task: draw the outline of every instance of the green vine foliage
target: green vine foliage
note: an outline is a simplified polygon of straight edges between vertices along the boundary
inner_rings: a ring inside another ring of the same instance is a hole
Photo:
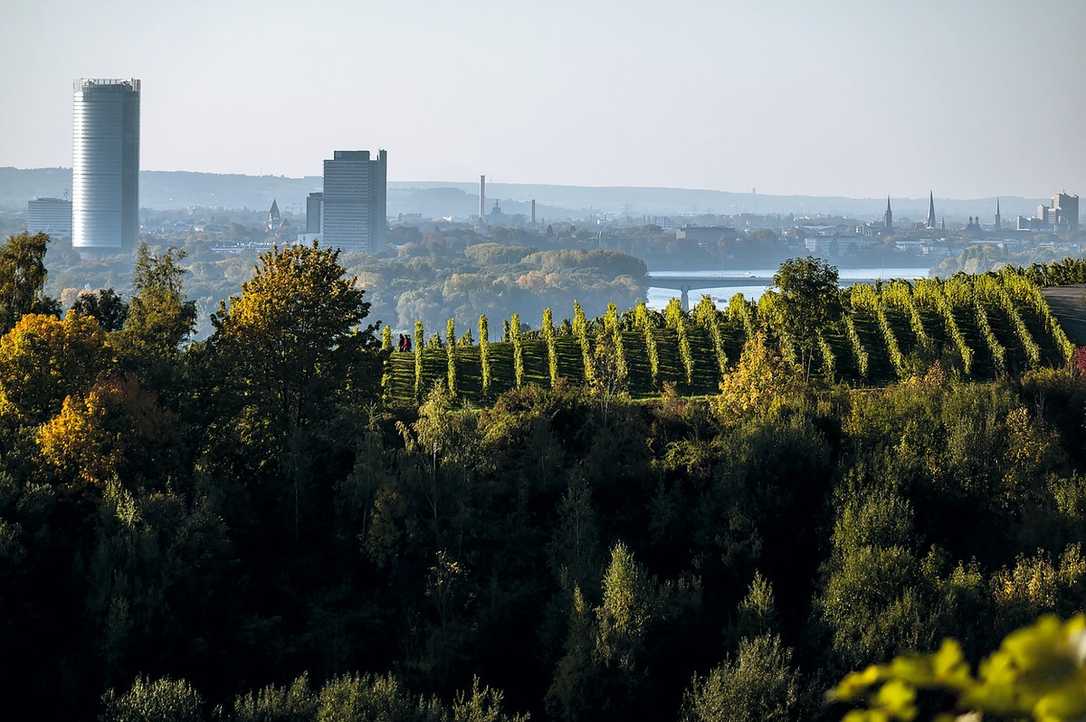
[[[635,326],[642,332],[653,386],[658,386],[659,359],[654,325],[649,312],[644,302],[639,302],[635,308]]]
[[[996,336],[991,326],[985,306],[980,299],[975,297],[974,306],[978,327],[991,354],[997,373],[1002,374],[1006,372],[1006,352],[1005,348]]]
[[[1041,361],[1041,350],[1039,345],[1028,328],[1021,314],[1000,279],[987,275],[976,278],[975,287],[979,290],[984,289],[988,302],[1000,308],[1007,318],[1026,356],[1027,364],[1032,368],[1040,367]]]
[[[736,293],[730,299],[726,311],[726,315],[731,319],[739,323],[743,331],[744,341],[753,338],[757,331],[756,324],[751,304],[745,298],[741,293]]]
[[[515,384],[518,388],[523,385],[524,377],[524,363],[523,346],[521,338],[519,314],[513,313],[509,321],[509,335],[512,346],[513,352],[514,374]]]
[[[455,320],[451,318],[447,320],[446,331],[447,343],[446,341],[447,359],[447,386],[449,394],[453,397],[456,397],[458,393],[457,372],[456,356],[457,340],[455,330]]]
[[[855,325],[852,315],[846,314],[844,318],[847,336],[849,340],[856,359],[857,370],[861,378],[867,379],[869,374],[870,362],[869,354],[864,348],[862,342]]]
[[[912,287],[905,281],[892,281],[881,288],[880,299],[885,308],[894,308],[900,311],[905,315],[911,330],[918,344],[923,350],[930,352],[934,350],[934,344],[924,325],[917,305],[914,299]]]
[[[954,317],[952,305],[944,291],[942,283],[935,279],[922,279],[917,282],[915,293],[917,300],[925,302],[942,317],[945,330],[958,351],[963,365],[963,370],[966,375],[972,374],[974,356],[973,351],[968,345]]]
[[[778,294],[768,290],[760,298],[758,302],[758,318],[762,320],[763,327],[768,329],[777,337],[782,357],[791,363],[799,365],[801,360],[794,341],[786,328],[786,324],[781,321],[783,312],[780,303]]]
[[[1004,272],[1003,277],[1003,285],[1012,296],[1032,309],[1045,325],[1047,331],[1056,344],[1065,363],[1069,363],[1075,352],[1075,346],[1052,313],[1036,282],[1019,273],[1011,272]],[[1043,277],[1042,273],[1038,271],[1034,275]],[[1057,270],[1052,272],[1055,275],[1062,272]]]
[[[692,384],[694,363],[685,320],[680,300],[672,297],[665,310],[665,317],[670,328],[674,330],[677,336],[680,358],[683,365],[687,384]]]
[[[552,387],[557,385],[559,377],[558,359],[552,310],[549,307],[544,309],[542,317],[541,334],[545,343],[548,357],[548,367],[550,382]]]
[[[385,324],[382,329],[382,334],[381,349],[385,351],[391,350],[392,346],[391,335],[391,327]]]
[[[421,320],[416,320],[414,328],[414,368],[415,372],[414,385],[414,394],[416,399],[420,398],[423,390],[422,386],[423,382],[423,362],[424,340],[424,328]]]
[[[478,322],[479,342],[480,372],[481,372],[481,392],[484,397],[489,396],[491,385],[490,346],[488,332],[488,321],[486,315],[480,315]]]
[[[875,318],[887,349],[888,355],[896,375],[900,378],[907,376],[905,360],[900,348],[897,336],[883,308],[879,295],[873,287],[867,284],[856,284],[850,290],[851,301],[854,308],[862,309],[872,314]]]
[[[611,336],[614,349],[616,370],[620,386],[625,385],[629,376],[622,335],[622,329],[616,304],[610,303],[604,317],[605,324],[607,331]]]
[[[836,358],[832,348],[822,331],[817,332],[817,342],[822,361],[822,372],[827,382],[833,384],[836,379]]]
[[[707,295],[703,295],[693,310],[693,316],[696,323],[706,329],[710,337],[719,368],[719,372],[722,378],[727,373],[727,357],[724,346],[723,335],[720,326],[718,313],[711,297]]]
[[[588,333],[588,323],[583,309],[579,303],[575,301],[573,310],[574,310],[572,326],[581,348],[584,367],[584,377],[586,382],[592,382],[595,377],[591,343]]]

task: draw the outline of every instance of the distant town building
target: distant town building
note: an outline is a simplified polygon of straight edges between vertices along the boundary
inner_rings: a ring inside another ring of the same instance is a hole
[[[74,82],[73,111],[72,246],[79,251],[116,251],[134,248],[138,236],[139,218],[140,81],[135,79],[79,79]]]
[[[887,206],[884,215],[884,230],[889,231],[893,231],[893,216],[890,198],[888,195],[887,200]]]
[[[703,245],[714,245],[724,242],[737,240],[738,234],[734,228],[723,226],[699,226],[685,225],[675,230],[676,240],[680,241],[684,240]]]
[[[936,229],[936,219],[934,206],[933,191],[929,191],[929,208],[925,226],[929,229]]]
[[[1053,195],[1053,209],[1057,215],[1056,225],[1064,226],[1073,231],[1077,231],[1079,224],[1079,195],[1072,196],[1062,192]]]
[[[486,222],[485,187],[486,180],[485,179],[485,175],[480,175],[479,188],[479,213],[478,211],[479,219],[481,224]]]
[[[333,158],[324,160],[324,187],[322,197],[322,241],[329,246],[374,252],[380,249],[384,241],[387,224],[387,151],[379,150],[377,159],[371,160],[369,151],[334,151]]]
[[[1000,208],[1000,202],[998,198],[996,199],[997,203],[994,221],[994,230],[999,231],[1002,229],[1001,217]]]
[[[321,229],[323,198],[323,193],[319,192],[313,192],[308,195],[306,203],[306,224],[305,233],[310,234],[319,234]]]
[[[267,230],[271,232],[277,231],[282,225],[281,215],[277,204],[277,200],[274,198],[268,214],[267,223]]]
[[[65,199],[46,197],[33,199],[28,202],[28,214],[27,229],[30,234],[44,233],[53,238],[70,238],[72,234],[72,202]]]

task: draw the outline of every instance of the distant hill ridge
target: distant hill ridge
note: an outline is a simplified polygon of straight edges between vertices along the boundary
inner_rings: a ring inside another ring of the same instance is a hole
[[[592,211],[639,216],[709,213],[726,214],[750,213],[841,214],[862,218],[880,218],[885,208],[886,198],[852,198],[836,196],[767,195],[710,190],[656,187],[588,186],[487,182],[487,199],[500,199],[505,213],[527,213],[529,200],[536,199],[538,217],[551,220],[585,216]],[[141,206],[159,210],[187,208],[192,206],[265,209],[275,200],[285,211],[303,212],[306,194],[322,188],[320,176],[297,177],[146,170],[141,172]],[[420,213],[427,217],[466,216],[478,211],[477,185],[470,181],[389,181],[389,214]],[[31,197],[60,196],[71,186],[71,171],[67,168],[20,169],[0,166],[0,208],[21,209]],[[983,222],[991,223],[996,199],[936,199],[937,213],[951,219],[980,216]],[[1011,224],[1016,215],[1031,215],[1042,200],[1010,196],[999,198],[1004,221]],[[927,196],[893,199],[895,217],[921,219],[927,212]]]

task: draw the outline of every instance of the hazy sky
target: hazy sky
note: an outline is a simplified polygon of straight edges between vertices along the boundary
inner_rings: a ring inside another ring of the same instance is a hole
[[[579,1],[455,0],[135,1],[5,0],[0,21],[0,166],[71,166],[71,81],[78,76],[142,78],[142,168],[318,176],[332,149],[388,148],[392,180],[469,180],[484,172],[495,181],[598,185],[678,186],[767,193],[921,196],[932,186],[938,196],[961,197],[1009,194],[1044,197],[1061,188],[1086,194],[1086,0],[965,0],[748,2],[668,0]]]

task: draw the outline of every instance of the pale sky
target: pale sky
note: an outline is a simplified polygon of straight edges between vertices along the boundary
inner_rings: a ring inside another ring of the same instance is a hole
[[[391,180],[471,181],[484,171],[492,181],[589,185],[672,186],[774,194],[923,196],[932,187],[940,197],[1047,196],[1059,188],[1086,194],[1086,0],[971,0],[736,2],[725,0],[486,0],[289,0],[170,0],[6,0],[0,13],[0,167],[71,166],[71,81],[79,76],[142,78],[141,168],[316,176],[333,149],[389,149]]]

